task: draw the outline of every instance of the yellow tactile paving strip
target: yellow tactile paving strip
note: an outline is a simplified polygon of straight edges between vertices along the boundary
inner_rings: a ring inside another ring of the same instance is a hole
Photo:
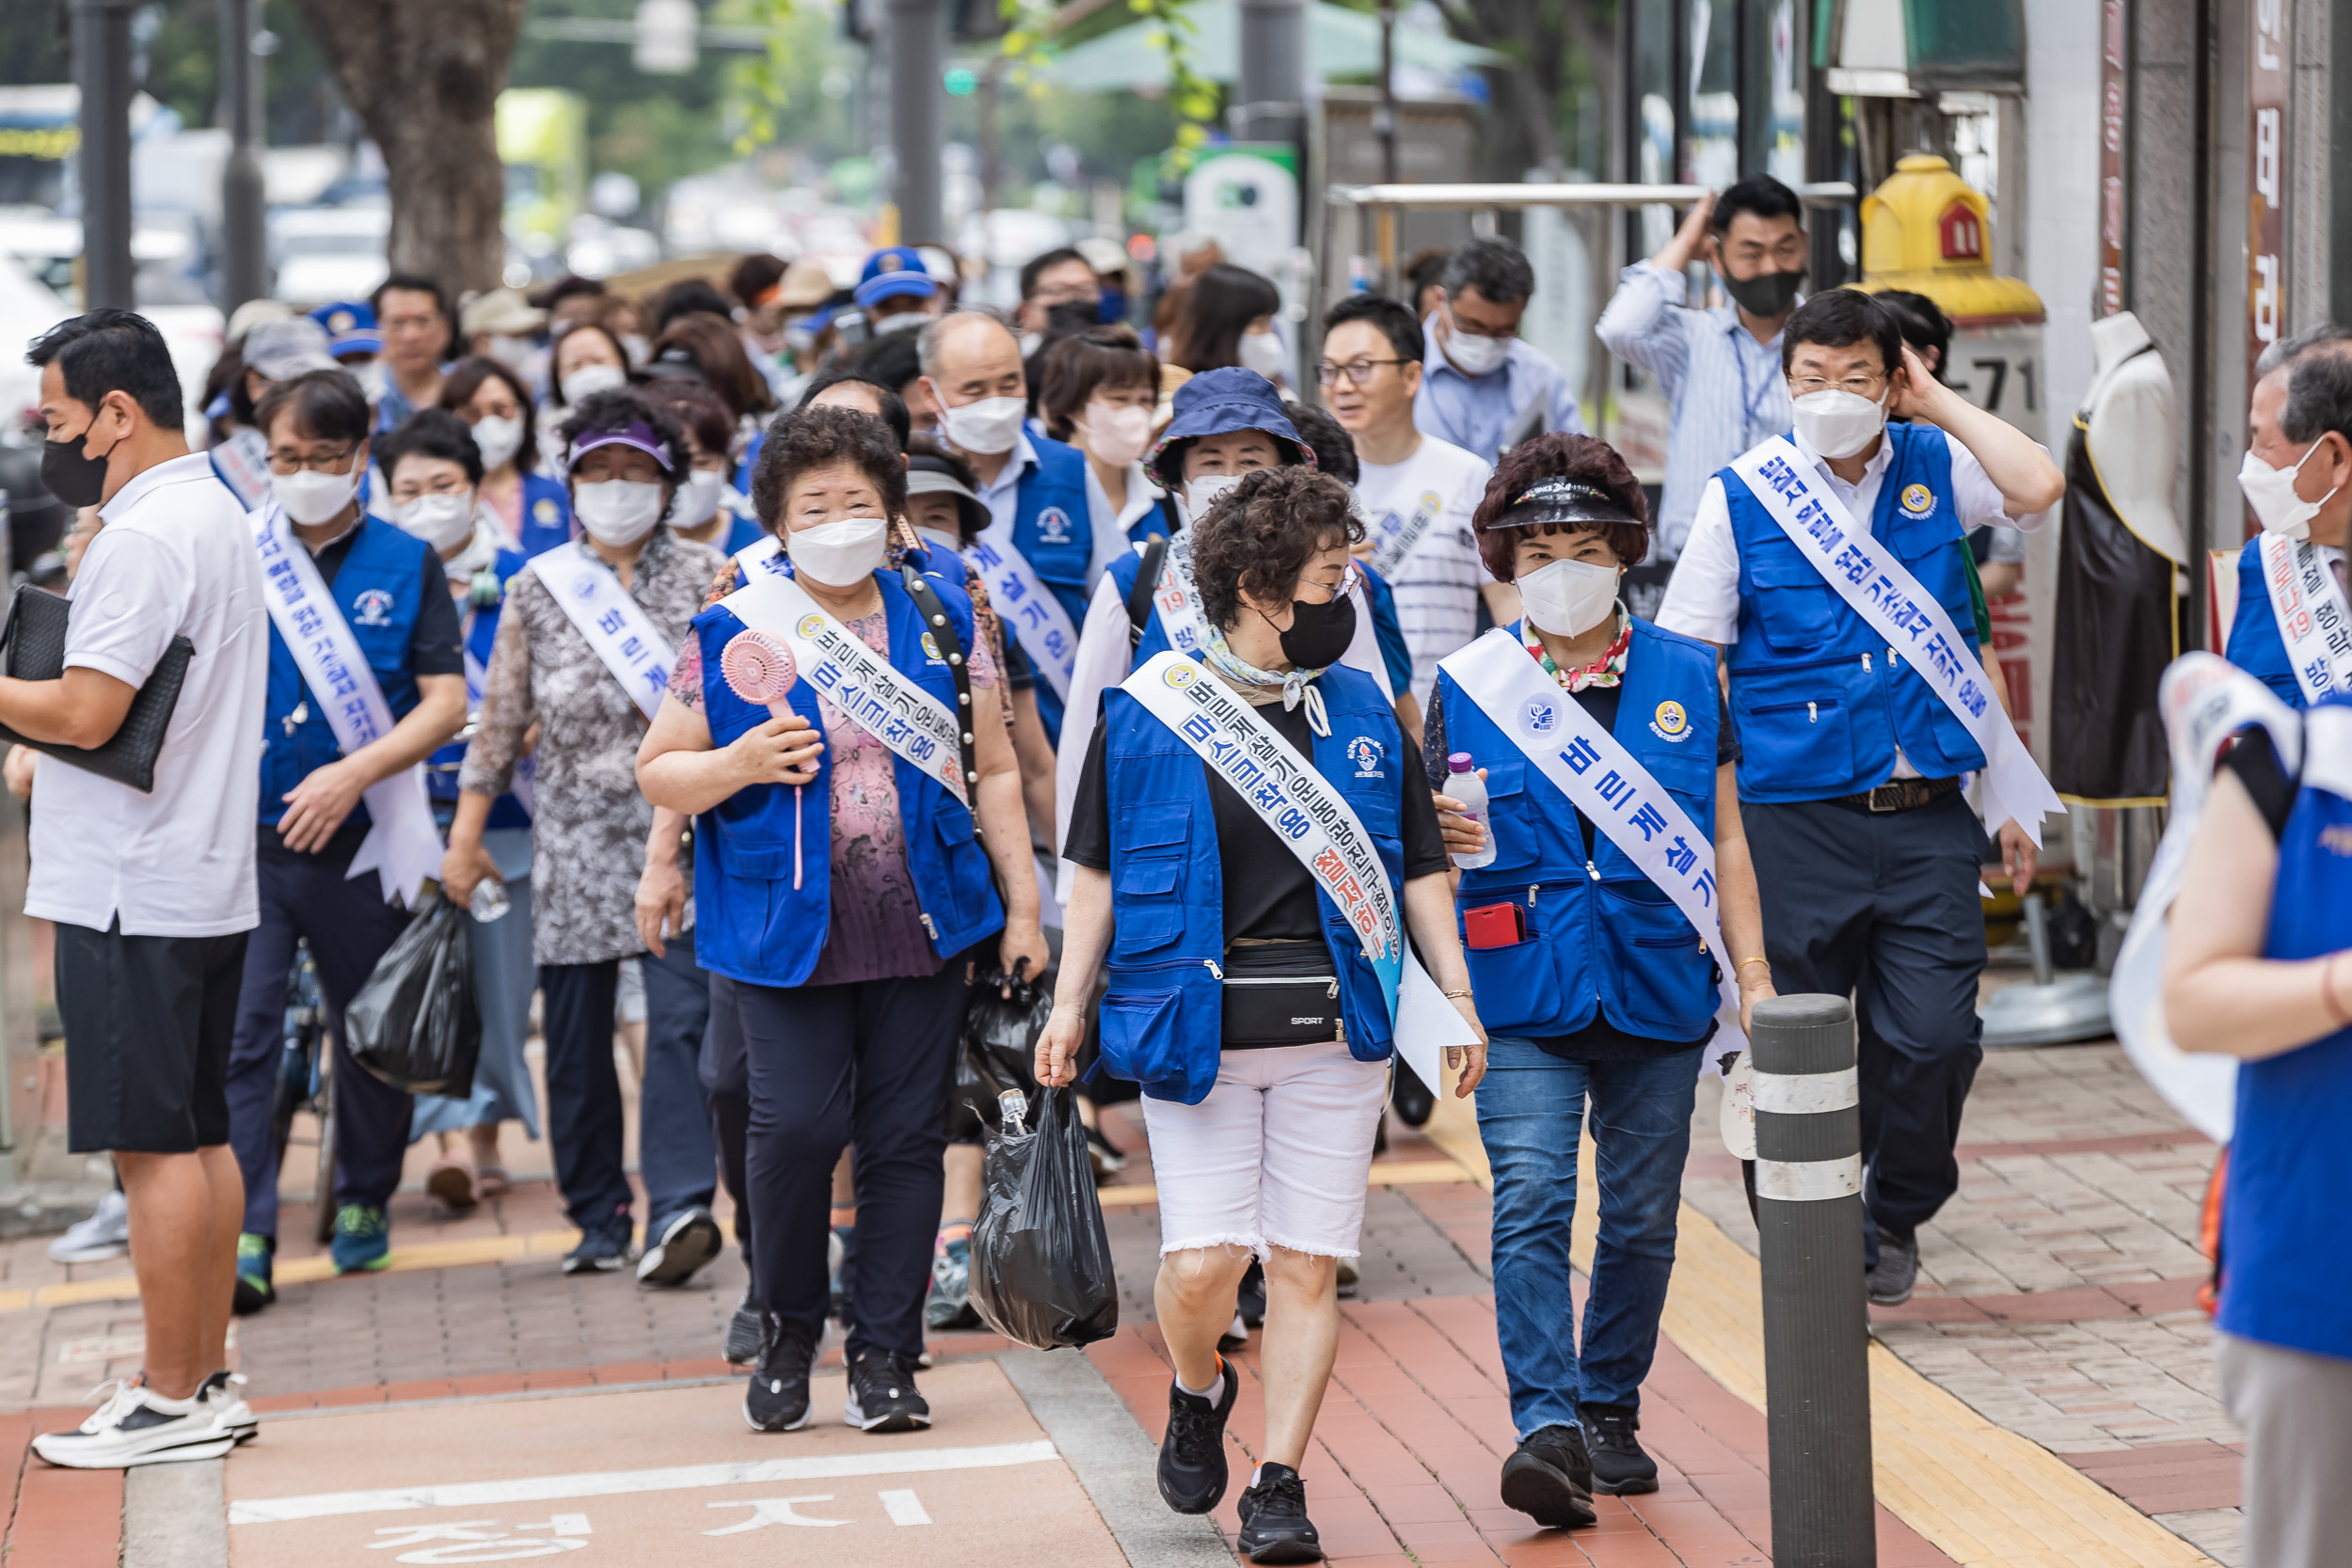
[[[1988,1421],[1874,1341],[1869,1350],[1875,1495],[1905,1525],[1967,1568],[2217,1568],[2212,1560],[2038,1445]],[[1687,1202],[1679,1212],[1677,1250],[1661,1326],[1668,1338],[1721,1385],[1760,1411],[1766,1406],[1758,1262]],[[1457,1160],[1482,1186],[1491,1186],[1491,1175],[1469,1104],[1443,1097],[1423,1134]],[[1573,1253],[1579,1267],[1590,1270],[1597,1220],[1594,1204],[1579,1207]],[[1588,1136],[1580,1168],[1595,1168]]]

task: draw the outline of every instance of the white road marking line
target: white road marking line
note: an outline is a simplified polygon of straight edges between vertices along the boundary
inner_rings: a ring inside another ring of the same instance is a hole
[[[1013,1466],[1057,1459],[1057,1451],[1048,1439],[961,1448],[916,1449],[854,1454],[576,1474],[267,1498],[240,1498],[230,1503],[229,1521],[232,1525],[435,1508],[484,1508],[507,1504],[769,1482]]]
[[[805,1516],[796,1513],[794,1504],[831,1502],[834,1495],[820,1494],[781,1498],[716,1502],[706,1505],[711,1509],[749,1508],[754,1511],[750,1516],[737,1524],[702,1532],[707,1536],[724,1536],[756,1529],[771,1525],[812,1527],[834,1527],[850,1525],[853,1521]]]
[[[881,1490],[878,1495],[891,1522],[897,1526],[926,1526],[933,1523],[913,1490]]]

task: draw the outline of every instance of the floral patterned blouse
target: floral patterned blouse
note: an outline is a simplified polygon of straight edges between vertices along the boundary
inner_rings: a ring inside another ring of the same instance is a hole
[[[632,956],[644,950],[634,920],[634,902],[653,811],[637,787],[634,760],[646,725],[640,709],[576,627],[534,570],[527,565],[510,582],[490,660],[478,722],[460,772],[461,790],[495,797],[509,791],[527,732],[538,723],[533,832],[532,910],[534,962],[581,965]],[[629,594],[673,647],[691,646],[690,624],[723,557],[658,525],[635,563]],[[584,538],[557,547],[587,551]]]

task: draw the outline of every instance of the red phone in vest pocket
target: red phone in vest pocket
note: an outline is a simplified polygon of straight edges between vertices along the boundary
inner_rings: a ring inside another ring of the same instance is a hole
[[[1516,902],[1504,902],[1464,911],[1465,946],[1471,950],[1485,950],[1518,945],[1527,939],[1524,911]]]

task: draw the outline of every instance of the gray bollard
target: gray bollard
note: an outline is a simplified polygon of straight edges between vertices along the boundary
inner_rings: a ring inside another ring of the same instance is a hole
[[[1774,1568],[1873,1568],[1876,1563],[1860,1164],[1855,1028],[1851,1005],[1846,998],[1809,993],[1763,1001],[1754,1007],[1752,1038],[1757,1159],[1756,1166],[1767,1390],[1772,1546]]]

